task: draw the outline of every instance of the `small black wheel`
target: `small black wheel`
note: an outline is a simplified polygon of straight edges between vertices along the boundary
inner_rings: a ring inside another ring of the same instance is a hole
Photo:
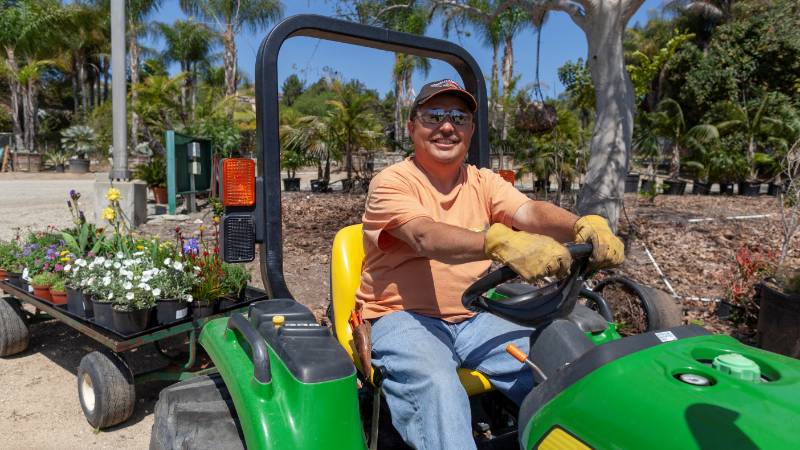
[[[132,415],[135,403],[135,391],[132,372],[125,362],[116,354],[96,351],[83,357],[78,368],[77,377],[79,400],[85,416],[90,425],[97,429],[103,429],[124,422]]]
[[[29,342],[29,330],[25,318],[24,312],[18,302],[13,299],[4,298],[0,298],[0,357],[11,356],[23,352],[28,348]]]
[[[600,293],[607,287],[615,285],[638,299],[640,308],[644,314],[645,324],[640,324],[636,332],[653,331],[669,328],[681,325],[683,316],[682,305],[664,291],[640,284],[630,279],[620,276],[605,278],[594,287],[593,291]],[[613,309],[615,313],[625,309],[619,305],[614,305]]]

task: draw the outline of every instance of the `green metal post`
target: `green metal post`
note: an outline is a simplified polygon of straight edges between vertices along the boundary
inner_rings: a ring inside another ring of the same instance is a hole
[[[177,185],[176,172],[175,149],[175,132],[172,130],[165,131],[166,153],[167,179],[168,212],[169,215],[174,215],[176,211],[176,203]]]

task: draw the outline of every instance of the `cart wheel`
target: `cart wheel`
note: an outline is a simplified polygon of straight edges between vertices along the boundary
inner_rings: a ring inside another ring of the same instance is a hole
[[[0,357],[10,356],[22,352],[27,349],[29,342],[29,331],[24,317],[24,313],[18,303],[14,299],[0,298]]]
[[[85,417],[92,427],[99,429],[106,428],[124,422],[132,415],[135,402],[135,392],[132,372],[124,361],[117,354],[95,351],[83,357],[78,368],[77,377],[79,398]]]

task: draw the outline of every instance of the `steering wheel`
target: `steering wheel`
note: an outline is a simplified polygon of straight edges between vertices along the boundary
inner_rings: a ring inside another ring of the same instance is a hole
[[[487,311],[519,325],[534,327],[538,327],[571,313],[583,286],[583,282],[588,271],[588,262],[593,248],[590,243],[582,244],[566,244],[573,260],[568,276],[553,283],[526,293],[509,297],[500,301],[488,299],[482,295],[486,291],[518,276],[509,266],[504,266],[483,276],[466,289],[462,297],[462,304],[470,311]]]

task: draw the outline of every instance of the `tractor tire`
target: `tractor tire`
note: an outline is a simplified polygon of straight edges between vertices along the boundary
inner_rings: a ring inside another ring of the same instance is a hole
[[[23,352],[28,348],[29,342],[29,331],[24,314],[19,303],[12,299],[4,298],[0,298],[0,357],[4,357],[14,355]]]
[[[175,384],[161,391],[154,413],[154,422],[151,433],[150,450],[245,450],[244,438],[232,400],[221,376],[215,374],[208,376],[201,376]]]
[[[80,404],[86,418],[90,425],[96,429],[103,429],[124,422],[132,415],[135,404],[135,392],[133,375],[127,364],[116,353],[95,351],[83,357],[79,365],[77,373],[77,381]]]
[[[681,304],[664,291],[640,284],[628,278],[620,276],[616,276],[607,278],[598,283],[592,290],[602,295],[603,289],[608,286],[615,284],[621,285],[626,290],[636,297],[637,297],[646,316],[646,327],[645,331],[654,331],[673,327],[681,325],[683,314]]]

